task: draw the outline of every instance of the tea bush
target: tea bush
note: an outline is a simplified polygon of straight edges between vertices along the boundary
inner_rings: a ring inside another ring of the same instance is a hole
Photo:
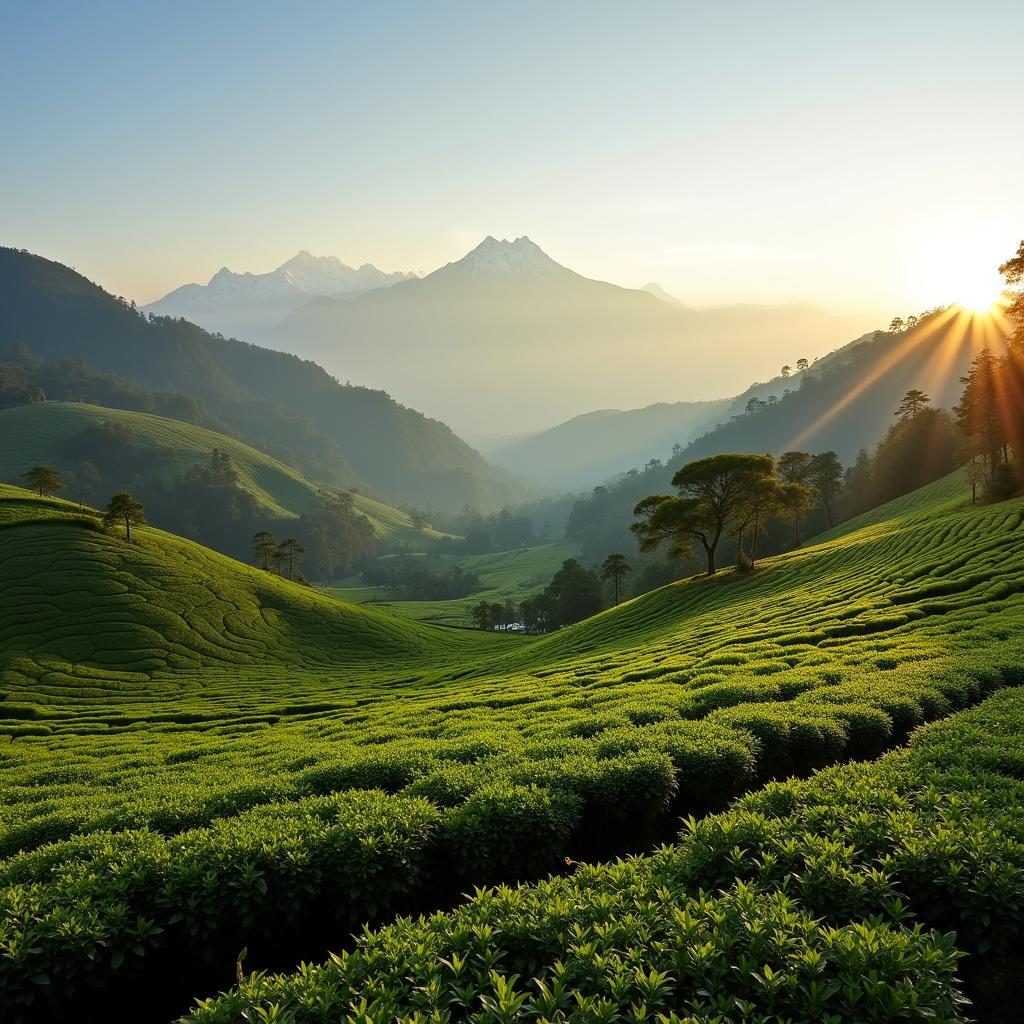
[[[292,975],[253,975],[231,993],[205,1002],[187,1019],[193,1024],[232,1024],[239,1020],[285,1020],[308,1024],[338,1020],[553,1021],[833,1021],[967,1021],[969,1014],[958,981],[961,956],[988,957],[1020,940],[1024,920],[1024,693],[1008,690],[979,707],[916,733],[911,748],[870,763],[827,770],[809,780],[771,784],[724,814],[688,822],[677,846],[611,865],[581,867],[574,875],[524,887],[487,889],[456,910],[363,932],[356,945],[319,967],[305,965]]]
[[[923,724],[976,704],[1001,686],[1024,681],[1024,502],[972,507],[955,477],[836,530],[816,545],[766,561],[755,574],[675,584],[548,636],[530,639],[424,626],[287,583],[155,530],[141,529],[130,547],[73,505],[0,487],[0,859],[0,875],[11,910],[0,941],[0,967],[12,980],[0,1001],[18,999],[23,1012],[88,986],[115,983],[131,966],[168,956],[176,936],[196,927],[199,942],[236,949],[290,915],[363,920],[370,907],[424,905],[436,890],[536,877],[571,857],[615,856],[671,834],[679,816],[706,814],[765,780],[806,775],[838,761],[875,756]],[[355,861],[336,870],[367,893],[365,903],[332,898],[330,844],[347,834],[342,824],[323,824],[320,808],[349,806],[367,835],[386,834],[410,865],[408,885],[390,894]],[[253,883],[254,848],[278,835],[296,872],[292,904],[284,881]],[[216,880],[213,914],[174,865]],[[232,892],[245,913],[224,908]]]

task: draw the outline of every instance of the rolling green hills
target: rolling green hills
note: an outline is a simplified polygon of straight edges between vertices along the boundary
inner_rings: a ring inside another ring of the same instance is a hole
[[[707,813],[760,783],[878,754],[905,739],[916,726],[978,703],[995,689],[1024,680],[1024,500],[972,507],[960,477],[949,478],[849,524],[802,550],[766,560],[754,576],[723,575],[670,585],[579,624],[536,639],[431,627],[280,581],[158,531],[141,529],[137,546],[99,531],[89,511],[6,488],[0,496],[0,576],[19,582],[0,591],[0,736],[0,891],[0,1001],[16,1019],[67,1011],[111,983],[133,985],[143,1004],[153,971],[215,990],[233,982],[233,956],[246,945],[254,966],[290,967],[301,957],[322,958],[352,931],[385,912],[442,905],[477,883],[536,878],[571,858],[592,860],[642,850],[671,834],[680,815]],[[938,955],[901,932],[897,915],[892,956]],[[198,988],[167,981],[182,1013]],[[319,990],[322,974],[303,974]]]
[[[298,517],[317,497],[319,489],[294,469],[237,440],[198,425],[140,412],[111,409],[87,404],[49,401],[19,406],[0,411],[0,480],[18,484],[21,475],[31,464],[47,463],[66,470],[82,454],[96,458],[100,453],[74,451],[75,437],[86,427],[112,423],[130,430],[142,457],[143,470],[132,474],[147,483],[170,485],[190,467],[207,463],[214,448],[227,452],[240,478],[238,484],[254,496],[262,513],[277,520]],[[376,537],[417,545],[443,535],[430,529],[418,530],[406,513],[359,493],[353,494],[353,506],[371,521]],[[114,489],[133,486],[133,479],[118,480]],[[90,495],[88,504],[102,497]]]
[[[466,503],[488,512],[520,496],[521,488],[512,478],[494,468],[442,423],[397,403],[384,392],[340,383],[312,361],[211,334],[184,320],[146,317],[66,266],[20,250],[0,248],[0,363],[18,346],[28,347],[20,368],[31,375],[33,360],[79,360],[95,370],[198,400],[210,423],[297,468],[306,477],[333,487],[360,486],[388,501],[411,502],[457,513]]]
[[[32,698],[41,701],[92,694],[146,700],[164,685],[187,687],[204,669],[215,674],[247,667],[261,671],[372,663],[386,657],[394,663],[427,660],[466,645],[476,638],[460,633],[438,633],[375,610],[336,602],[321,592],[255,569],[178,537],[150,528],[138,528],[130,545],[119,534],[102,530],[97,512],[67,502],[40,498],[19,488],[0,486],[0,575],[6,582],[0,597],[0,677],[7,688],[29,688]]]

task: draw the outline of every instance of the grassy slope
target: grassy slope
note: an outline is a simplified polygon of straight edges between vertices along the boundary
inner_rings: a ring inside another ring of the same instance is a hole
[[[959,619],[977,626],[1000,599],[1017,599],[1024,584],[1019,577],[1024,557],[1024,502],[972,507],[961,474],[957,473],[840,526],[798,550],[761,561],[755,575],[746,578],[727,570],[710,580],[700,577],[663,587],[577,625],[543,638],[530,648],[528,658],[566,665],[601,654],[602,672],[616,665],[635,673],[656,665],[693,671],[772,660],[822,663],[826,658],[854,665],[862,654],[879,661],[890,648],[925,660],[964,647],[950,623]]]
[[[293,469],[239,441],[199,426],[153,415],[78,403],[46,402],[12,408],[0,412],[0,479],[14,483],[31,464],[48,463],[67,469],[67,450],[76,435],[85,427],[110,422],[130,427],[140,448],[157,450],[172,457],[152,461],[153,482],[169,484],[192,465],[207,463],[214,447],[227,451],[240,477],[240,485],[251,492],[268,515],[278,518],[298,517],[317,498],[319,488]],[[404,512],[357,493],[354,504],[372,522],[376,536],[414,544],[442,536],[433,530],[418,531]]]
[[[265,573],[173,535],[152,528],[136,529],[131,544],[98,528],[98,514],[65,501],[38,498],[25,490],[0,485],[0,576],[7,582],[0,594],[0,676],[7,685],[29,684],[37,696],[95,678],[125,685],[130,692],[168,673],[220,672],[239,666],[272,671],[288,668],[338,667],[386,658],[395,661],[426,660],[472,642],[461,634],[439,633],[376,610],[343,604],[321,593]]]
[[[534,640],[431,627],[290,586],[157,531],[142,531],[136,547],[74,522],[81,510],[6,490],[7,526],[0,527],[0,576],[21,582],[0,592],[2,680],[0,732],[13,738],[0,749],[0,850],[6,855],[65,838],[86,859],[105,847],[102,829],[125,832],[117,850],[152,849],[150,870],[162,871],[177,834],[216,859],[217,891],[244,891],[258,920],[265,910],[258,877],[250,880],[249,844],[260,846],[263,812],[276,820],[322,795],[372,788],[392,794],[394,814],[426,797],[438,810],[435,852],[459,872],[459,884],[535,874],[590,840],[619,852],[664,816],[708,808],[764,778],[806,772],[846,757],[874,754],[918,724],[975,702],[994,687],[1023,678],[1024,500],[973,508],[958,480],[933,485],[797,552],[766,560],[756,575],[677,583],[556,634]],[[54,962],[66,963],[59,917],[74,896],[56,867],[70,851],[58,846],[27,855],[44,886],[45,908],[25,910],[28,929],[53,926]],[[151,889],[132,873],[132,913],[157,913],[169,929],[187,898],[176,890],[154,909]],[[296,863],[313,864],[332,834],[294,840]],[[104,893],[121,878],[99,864],[88,873]],[[71,656],[94,664],[71,673]],[[113,667],[126,661],[136,672],[129,677]],[[190,668],[167,671],[177,657]],[[74,913],[92,913],[87,900]]]
[[[470,609],[482,600],[499,603],[509,599],[517,603],[543,589],[564,561],[579,555],[579,546],[571,542],[562,542],[496,553],[464,556],[442,555],[431,559],[431,565],[442,571],[459,565],[480,575],[481,589],[467,597],[449,600],[389,600],[386,589],[362,586],[357,579],[342,581],[330,588],[331,593],[343,600],[376,605],[412,619],[455,625],[470,625]]]

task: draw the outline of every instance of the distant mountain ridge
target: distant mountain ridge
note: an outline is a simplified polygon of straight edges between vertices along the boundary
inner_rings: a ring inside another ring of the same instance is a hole
[[[412,504],[457,512],[466,504],[489,511],[522,497],[522,485],[493,467],[444,424],[398,403],[382,391],[342,385],[315,363],[239,341],[216,337],[183,319],[148,319],[66,266],[23,251],[0,248],[0,354],[22,341],[32,354],[54,363],[78,359],[99,371],[114,373],[151,388],[173,391],[200,400],[214,429],[230,434],[299,470],[309,481],[335,487],[359,487],[392,504]]]
[[[162,316],[183,317],[220,333],[243,336],[248,340],[260,340],[287,315],[312,297],[321,296],[349,300],[377,288],[385,288],[399,282],[415,278],[416,274],[398,271],[387,273],[368,263],[352,268],[333,256],[314,256],[304,249],[272,271],[260,274],[248,272],[236,273],[223,266],[206,285],[187,284],[175,289],[159,300],[143,307],[143,311]]]
[[[811,304],[724,307],[710,310],[692,310],[662,295],[587,278],[558,263],[526,235],[510,241],[489,236],[465,256],[421,278],[368,292],[350,301],[318,296],[295,309],[274,332],[275,346],[318,360],[343,378],[378,387],[473,434],[524,433],[596,408],[633,407],[735,394],[752,375],[767,374],[780,364],[827,351],[871,326],[869,318],[838,318]]]
[[[724,399],[691,403],[662,403],[635,410],[600,410],[578,416],[547,430],[507,444],[484,447],[484,454],[495,464],[553,491],[563,491],[594,486],[630,467],[642,467],[652,459],[667,460],[674,445],[685,445],[725,416],[733,401]]]

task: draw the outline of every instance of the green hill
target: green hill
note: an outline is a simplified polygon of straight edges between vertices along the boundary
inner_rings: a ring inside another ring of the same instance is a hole
[[[214,447],[227,452],[240,478],[238,483],[254,496],[262,513],[279,520],[297,517],[315,501],[320,490],[296,470],[235,439],[194,424],[138,412],[112,409],[86,404],[47,401],[0,410],[0,435],[5,443],[0,450],[0,480],[17,483],[28,466],[44,462],[65,470],[71,468],[75,459],[99,460],[100,452],[75,449],[76,438],[85,427],[116,423],[130,431],[140,452],[139,469],[131,475],[150,484],[172,485],[189,467],[206,464]],[[406,513],[361,494],[353,495],[354,506],[371,521],[376,536],[415,545],[443,536],[433,530],[417,530]],[[108,490],[133,486],[133,478],[110,481]],[[86,503],[96,503],[101,495],[88,495]]]
[[[321,592],[255,569],[175,536],[148,527],[134,531],[132,544],[100,528],[98,513],[66,502],[39,498],[19,488],[0,486],[0,575],[6,582],[0,593],[0,678],[15,691],[27,687],[34,698],[43,700],[103,693],[144,700],[152,697],[158,679],[171,688],[189,688],[204,671],[215,676],[246,668],[270,674],[301,668],[374,664],[383,657],[393,664],[424,663],[473,643],[474,635],[437,632],[372,609],[339,603]]]
[[[66,359],[79,360],[98,371],[126,378],[152,389],[177,392],[199,401],[210,423],[297,467],[305,476],[335,487],[361,486],[386,500],[432,506],[456,513],[467,503],[484,511],[498,507],[519,496],[517,483],[493,467],[442,423],[403,406],[383,392],[341,384],[313,362],[208,333],[186,321],[167,318],[148,319],[68,267],[19,250],[0,248],[0,363],[19,345],[28,347],[20,358],[19,371],[32,376],[34,357],[57,364]]]
[[[321,958],[381,913],[438,907],[480,883],[535,878],[574,860],[594,861],[643,850],[671,836],[681,816],[706,814],[765,781],[807,775],[843,760],[875,758],[923,724],[976,704],[996,689],[1024,681],[1024,499],[974,507],[955,476],[900,500],[796,552],[765,560],[754,575],[685,580],[538,640],[433,627],[288,584],[157,531],[141,529],[137,546],[98,531],[88,511],[6,489],[0,502],[0,577],[17,582],[0,590],[0,736],[0,764],[0,1006],[16,1020],[89,1014],[113,984],[130,1012],[150,1006],[155,991],[173,996],[165,1021],[198,993],[232,985],[237,950],[250,950],[246,970]],[[934,878],[934,859],[914,860],[915,827],[900,847],[919,872],[889,883],[851,863],[811,801],[796,823],[807,835],[806,857],[783,836],[767,850],[825,902],[808,904],[808,929],[832,896],[867,917],[892,910],[909,878]],[[715,891],[732,882],[763,821],[791,812],[795,789],[768,790],[760,817],[708,825],[717,861],[672,883]],[[916,781],[888,790],[868,778],[847,823],[876,859],[895,826],[887,812],[900,792],[922,792]],[[519,917],[506,891],[481,898],[493,913],[486,922],[530,958],[537,914]],[[913,948],[929,963],[928,941],[885,934],[895,964]],[[877,792],[884,804],[878,840],[861,812]],[[981,855],[949,879],[992,879]],[[880,968],[868,940],[853,975]],[[321,975],[307,969],[312,1005],[321,1005]],[[659,873],[650,886],[660,907],[667,878]],[[751,872],[774,870],[767,854],[750,862]],[[576,896],[565,894],[567,921],[576,920]],[[557,935],[546,948],[556,956],[565,946]],[[1012,908],[1016,891],[997,883]],[[929,888],[914,906],[935,902]]]

